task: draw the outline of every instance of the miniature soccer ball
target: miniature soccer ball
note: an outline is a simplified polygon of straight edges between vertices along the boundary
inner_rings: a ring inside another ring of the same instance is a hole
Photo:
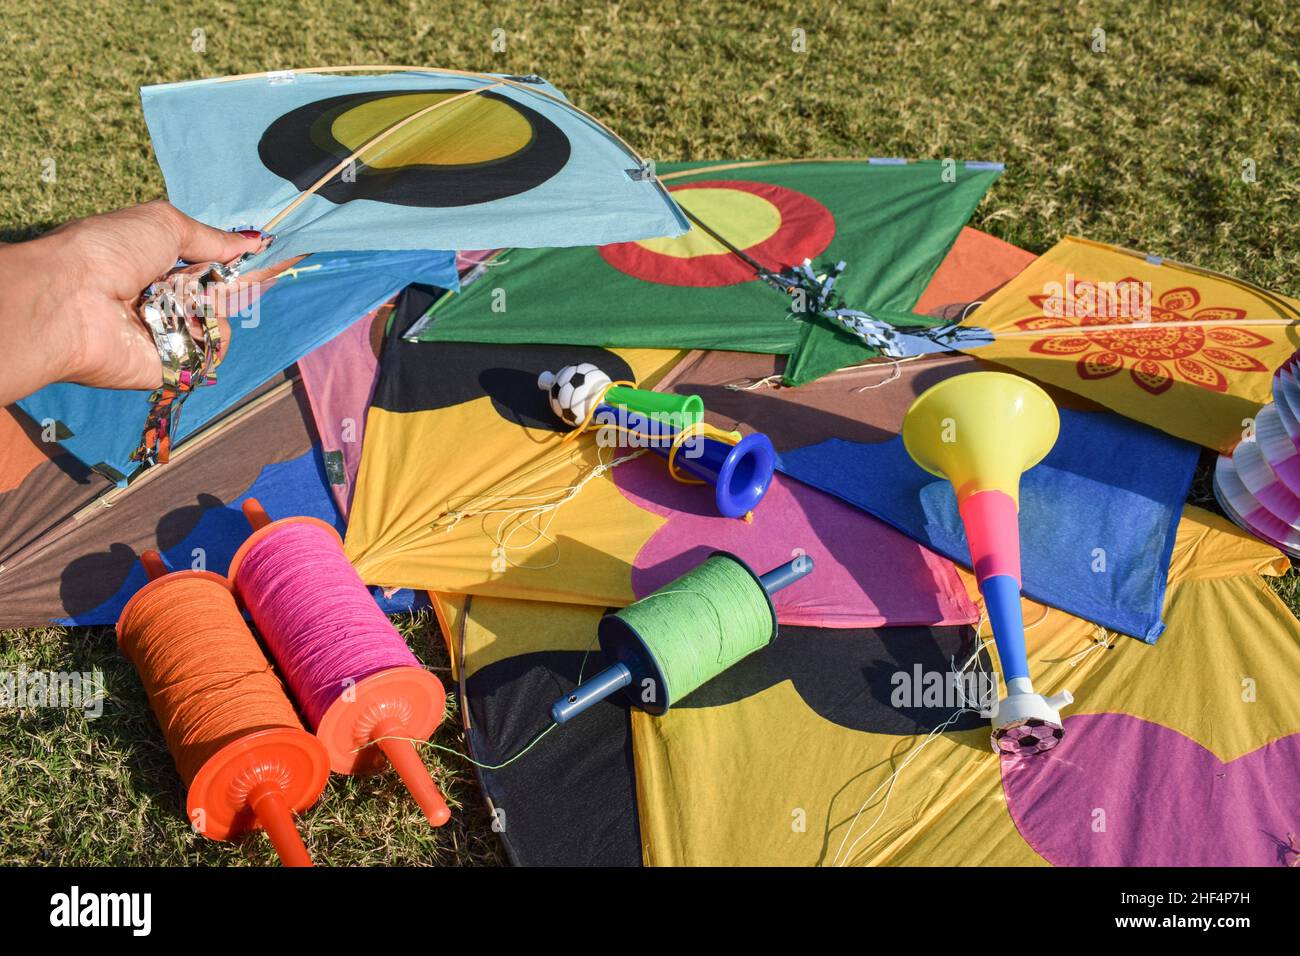
[[[542,372],[538,379],[538,388],[547,391],[550,406],[555,414],[569,427],[576,428],[586,420],[593,404],[599,402],[611,382],[608,376],[593,364],[585,363],[563,367],[558,373]]]
[[[992,733],[992,742],[994,750],[1000,754],[1009,755],[1023,755],[1044,753],[1056,747],[1061,741],[1064,735],[1064,730],[1060,725],[1038,718],[1031,718],[1009,726],[995,728]]]

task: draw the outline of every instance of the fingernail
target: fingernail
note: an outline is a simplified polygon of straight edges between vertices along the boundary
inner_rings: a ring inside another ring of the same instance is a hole
[[[243,237],[249,239],[261,239],[263,235],[261,231],[253,229],[247,230],[239,230],[238,234]]]

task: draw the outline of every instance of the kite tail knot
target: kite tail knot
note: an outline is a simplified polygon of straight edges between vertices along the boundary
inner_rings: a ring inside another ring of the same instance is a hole
[[[828,321],[860,339],[863,343],[887,356],[899,357],[905,354],[894,327],[867,312],[849,307],[841,295],[835,292],[836,283],[847,267],[847,262],[841,261],[821,275],[815,273],[810,259],[805,259],[800,266],[788,268],[779,273],[766,273],[763,277],[770,283],[796,300],[791,312],[815,315]]]
[[[788,268],[778,273],[764,272],[759,274],[765,281],[792,298],[791,313],[796,316],[813,315],[821,318],[858,339],[887,358],[901,358],[929,352],[929,347],[917,352],[917,339],[929,340],[949,349],[957,348],[962,343],[982,344],[990,338],[985,330],[964,328],[959,322],[938,326],[927,326],[922,322],[888,321],[863,310],[850,307],[835,289],[836,283],[847,267],[844,261],[837,262],[834,267],[819,275],[814,271],[811,260],[805,259],[801,265]]]

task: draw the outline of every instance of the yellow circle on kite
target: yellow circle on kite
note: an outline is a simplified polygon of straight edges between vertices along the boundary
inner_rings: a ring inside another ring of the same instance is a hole
[[[528,145],[533,135],[532,127],[526,118],[506,102],[482,96],[470,96],[433,110],[384,139],[370,151],[364,151],[360,158],[371,168],[389,169],[415,165],[470,165],[504,159]],[[354,152],[379,134],[417,112],[461,93],[454,91],[400,94],[367,101],[350,108],[334,119],[329,132],[345,148]]]
[[[702,187],[675,190],[671,193],[675,201],[719,233],[724,239],[743,250],[763,242],[775,234],[781,224],[781,214],[777,207],[763,197],[739,189]],[[673,238],[658,238],[640,241],[636,244],[655,253],[678,258],[687,258],[728,253],[728,249],[696,225],[683,235]]]

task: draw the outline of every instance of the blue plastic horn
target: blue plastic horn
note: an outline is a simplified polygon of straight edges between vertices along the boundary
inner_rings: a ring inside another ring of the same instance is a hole
[[[552,719],[557,723],[564,723],[623,688],[649,680],[661,691],[655,703],[647,703],[638,696],[629,697],[630,702],[657,716],[669,710],[671,690],[667,685],[653,646],[653,635],[643,634],[617,613],[610,613],[601,618],[598,637],[604,655],[615,662],[554,703],[551,708]],[[756,580],[766,594],[772,617],[772,628],[768,643],[777,637],[776,613],[770,596],[812,572],[815,563],[805,554],[760,576],[736,556],[723,552],[715,552],[714,557],[723,557],[736,562]],[[679,582],[675,581],[661,590],[670,589]]]
[[[720,514],[729,518],[742,518],[755,509],[766,494],[773,480],[776,454],[770,439],[762,433],[754,433],[733,444],[703,435],[692,435],[683,440],[673,462],[683,471],[715,487],[715,506]],[[667,458],[677,440],[679,429],[659,419],[653,419],[629,408],[601,404],[592,416],[596,425],[614,425],[637,437],[627,443],[640,443]]]

